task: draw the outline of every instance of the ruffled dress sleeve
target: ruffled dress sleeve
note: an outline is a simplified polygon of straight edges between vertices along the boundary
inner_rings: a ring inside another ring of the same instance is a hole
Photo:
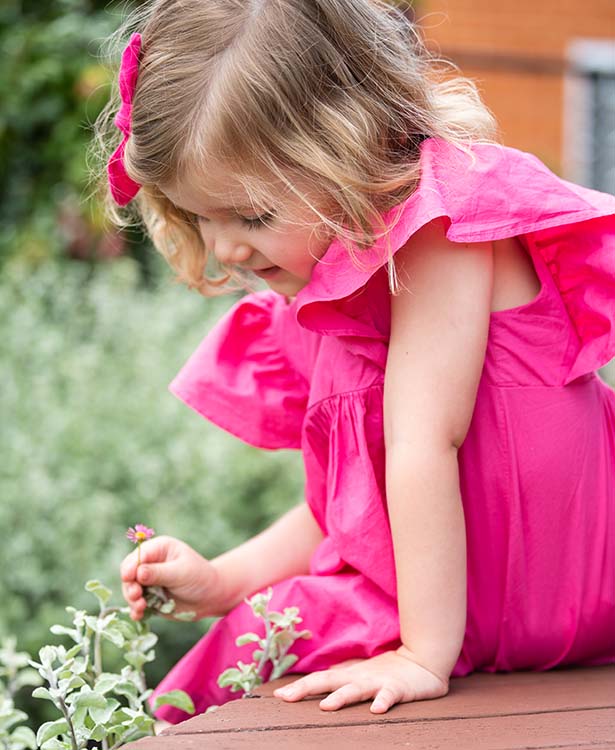
[[[308,396],[308,383],[292,364],[284,349],[284,339],[288,340],[287,326],[295,320],[284,297],[270,290],[248,295],[243,298],[217,322],[169,385],[169,390],[199,414],[251,445],[266,449],[300,448],[302,427]]]
[[[570,366],[563,383],[600,368],[615,357],[615,197],[573,184],[558,177],[533,155],[496,144],[474,144],[467,151],[440,139],[428,138],[421,145],[420,161],[421,175],[418,188],[408,199],[391,209],[384,217],[388,231],[371,248],[358,254],[360,266],[349,260],[349,252],[336,240],[314,270],[311,282],[297,296],[297,320],[306,329],[342,338],[357,354],[373,352],[373,342],[381,342],[377,359],[383,369],[386,361],[387,314],[371,310],[357,314],[363,303],[361,297],[382,300],[387,293],[386,265],[415,232],[434,219],[444,219],[448,240],[459,243],[491,241],[524,235],[528,246],[542,257],[552,277],[577,338],[577,347],[569,358]],[[361,294],[368,288],[377,294]]]

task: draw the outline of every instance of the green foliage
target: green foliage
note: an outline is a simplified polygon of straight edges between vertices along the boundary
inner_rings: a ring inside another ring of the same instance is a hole
[[[146,620],[152,616],[157,614],[162,615],[170,615],[174,613],[176,605],[175,600],[171,598],[165,588],[158,586],[146,586],[143,593],[146,602],[146,606],[142,619]],[[174,619],[188,622],[194,620],[196,616],[196,612],[192,611],[185,611],[174,614]]]
[[[15,706],[15,696],[26,686],[35,687],[41,684],[42,680],[36,671],[28,667],[30,656],[25,652],[16,652],[16,640],[13,636],[5,639],[0,647],[0,746],[5,750],[36,750],[37,745],[35,735],[31,728],[23,725],[27,718],[27,714]]]
[[[219,687],[230,687],[232,692],[243,691],[245,696],[251,696],[254,688],[263,683],[265,668],[271,665],[270,681],[280,677],[297,662],[298,656],[288,653],[296,640],[312,638],[309,630],[297,631],[295,627],[302,621],[297,607],[285,608],[283,613],[269,611],[268,607],[272,596],[272,591],[270,587],[266,593],[257,593],[245,602],[251,607],[254,617],[263,620],[265,632],[264,637],[252,632],[241,635],[236,640],[236,646],[242,646],[252,642],[259,646],[253,653],[253,662],[249,664],[238,661],[237,666],[226,670],[218,677]]]
[[[231,300],[209,301],[164,281],[154,293],[140,288],[136,263],[126,258],[102,266],[88,279],[89,270],[80,264],[46,265],[29,274],[14,267],[0,281],[0,359],[4,364],[0,403],[0,498],[0,527],[3,531],[0,552],[0,634],[19,633],[21,647],[33,654],[48,640],[48,628],[60,619],[67,601],[82,609],[89,595],[81,591],[79,580],[96,577],[118,583],[120,562],[130,549],[119,530],[141,521],[180,538],[210,558],[260,530],[301,498],[303,473],[299,455],[294,452],[263,452],[245,445],[203,420],[165,390],[169,382]],[[164,620],[159,623],[160,659],[146,668],[153,686],[205,631],[207,623],[175,623]],[[28,706],[30,716],[42,709]]]
[[[64,253],[75,221],[89,227],[92,242],[100,233],[101,211],[92,204],[93,213],[82,204],[89,180],[86,158],[86,147],[91,138],[89,125],[98,115],[109,95],[111,73],[102,63],[99,50],[100,44],[120,23],[119,3],[93,2],[89,0],[50,0],[42,4],[25,0],[4,0],[0,6],[0,47],[3,61],[0,74],[0,161],[3,167],[0,177],[0,266],[16,255],[32,264]]]
[[[72,617],[72,626],[51,625],[51,632],[69,639],[75,644],[69,647],[46,645],[39,649],[39,661],[35,662],[24,652],[15,652],[15,638],[7,639],[0,650],[0,743],[5,750],[86,750],[94,744],[102,750],[115,750],[127,743],[155,733],[155,723],[149,701],[153,691],[147,688],[144,667],[155,659],[154,647],[159,639],[144,620],[134,622],[129,617],[130,607],[108,607],[112,592],[98,580],[89,580],[84,588],[99,600],[97,616],[67,605],[66,610]],[[244,697],[251,696],[254,688],[263,682],[264,669],[271,663],[270,679],[276,679],[292,667],[298,657],[288,652],[297,639],[312,637],[309,631],[294,628],[302,621],[297,607],[285,608],[283,613],[268,611],[273,589],[269,588],[266,593],[257,593],[246,601],[255,616],[264,621],[265,637],[249,632],[236,639],[238,647],[252,642],[260,647],[253,652],[254,662],[247,665],[239,661],[236,668],[226,669],[217,680],[221,687],[229,686],[233,692],[243,689]],[[27,685],[35,686],[31,697],[50,702],[61,716],[39,725],[36,735],[29,727],[21,726],[28,715],[14,706],[13,700],[16,690]],[[191,697],[180,689],[156,696],[153,711],[164,705],[172,705],[188,713],[196,712]],[[124,663],[117,673],[104,669],[102,647],[105,640],[121,651]]]
[[[22,725],[27,719],[27,714],[15,707],[12,699],[0,693],[0,741],[4,750],[36,750],[37,746],[36,738],[33,731],[29,727]]]
[[[49,701],[62,717],[44,723],[37,729],[36,742],[42,750],[86,750],[94,741],[105,750],[113,750],[129,742],[154,733],[154,721],[148,701],[152,693],[146,686],[143,665],[154,660],[157,637],[144,622],[134,622],[128,617],[129,608],[106,607],[112,592],[98,581],[89,581],[84,588],[98,599],[99,613],[95,616],[73,607],[65,608],[73,617],[72,629],[55,624],[51,629],[53,633],[66,635],[75,643],[68,650],[63,646],[43,646],[39,651],[39,662],[29,661],[48,685],[34,689],[33,697]],[[103,670],[102,644],[105,639],[121,651],[125,662],[118,674]],[[195,713],[191,698],[180,691],[173,691],[172,695],[158,696],[157,707],[170,702],[174,705],[181,704],[188,713]]]

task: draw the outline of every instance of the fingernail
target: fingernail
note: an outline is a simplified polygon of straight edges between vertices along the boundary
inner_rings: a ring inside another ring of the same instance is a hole
[[[284,696],[291,696],[295,692],[294,688],[289,687],[286,687],[282,688],[276,689],[275,693]]]

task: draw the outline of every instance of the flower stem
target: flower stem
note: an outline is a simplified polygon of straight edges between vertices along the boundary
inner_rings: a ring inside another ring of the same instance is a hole
[[[68,708],[62,695],[58,695],[58,703],[54,704],[59,707],[69,727],[71,740],[72,750],[80,750],[78,746],[73,724],[69,712]],[[55,674],[51,668],[46,677],[52,689],[58,689],[58,682]]]
[[[73,724],[69,714],[68,709],[64,700],[63,697],[60,696],[59,700],[61,705],[61,709],[67,722],[69,727],[70,733],[71,742],[73,750],[79,750],[77,742]]]
[[[265,643],[263,647],[263,652],[256,669],[256,676],[261,677],[265,665],[270,656],[270,652],[273,633],[268,615],[268,609],[266,608],[263,618],[265,627]],[[246,692],[246,696],[252,696],[252,690],[250,689]]]
[[[95,679],[99,677],[102,671],[102,664],[101,641],[101,635],[98,631],[95,635],[94,646],[94,663]]]

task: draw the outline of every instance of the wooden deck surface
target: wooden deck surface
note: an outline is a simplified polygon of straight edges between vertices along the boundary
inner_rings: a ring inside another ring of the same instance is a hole
[[[574,748],[615,749],[615,665],[602,667],[562,669],[539,673],[488,674],[480,673],[452,680],[450,694],[440,699],[396,706],[384,715],[371,715],[367,703],[334,712],[320,711],[317,698],[290,704],[270,696],[274,684],[263,686],[260,698],[233,701],[208,714],[198,716],[167,730],[163,734],[124,746],[124,750],[301,750],[352,750],[408,748],[415,750],[499,750],[553,748],[568,750]],[[288,682],[287,678],[276,682],[275,686]]]

